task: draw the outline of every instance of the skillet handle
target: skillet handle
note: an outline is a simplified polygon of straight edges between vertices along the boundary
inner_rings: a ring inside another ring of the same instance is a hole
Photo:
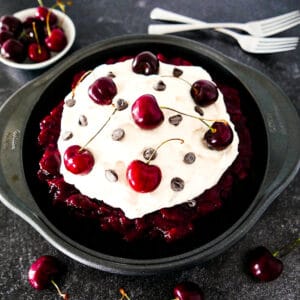
[[[23,157],[22,153],[24,133],[27,122],[27,118],[38,100],[45,85],[49,79],[46,75],[42,81],[33,80],[12,95],[0,108],[0,138],[1,142],[0,147],[0,200],[8,207],[16,213],[20,215],[25,219],[32,218],[39,219],[40,210],[33,198],[27,184],[25,177],[23,163]]]
[[[295,108],[289,99],[277,85],[262,73],[249,67],[233,62],[233,68],[242,82],[249,88],[255,99],[261,99],[257,104],[263,116],[265,124],[268,141],[268,156],[267,169],[261,189],[262,193],[260,196],[265,200],[260,204],[267,206],[284,190],[296,175],[299,170],[300,164],[300,120]]]

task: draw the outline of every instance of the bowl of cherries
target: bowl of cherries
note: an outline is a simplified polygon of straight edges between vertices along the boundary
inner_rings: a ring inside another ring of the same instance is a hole
[[[65,9],[65,5],[60,2],[57,5],[61,10],[46,7],[41,4],[37,7],[25,9],[17,12],[12,15],[4,15],[0,17],[0,61],[5,64],[11,67],[28,70],[33,69],[38,69],[46,67],[57,61],[65,55],[69,50],[74,42],[76,33],[74,24],[70,18],[64,13]]]

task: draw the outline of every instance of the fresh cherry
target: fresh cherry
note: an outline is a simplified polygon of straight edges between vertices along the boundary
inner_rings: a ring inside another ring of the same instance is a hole
[[[173,294],[175,298],[174,300],[204,300],[204,296],[203,292],[198,285],[194,283],[189,281],[185,281],[176,285],[173,290]]]
[[[266,248],[262,246],[260,246],[249,252],[247,264],[247,268],[251,275],[255,278],[261,281],[265,282],[274,280],[279,277],[283,270],[283,264],[281,260],[277,258]]]
[[[54,280],[59,274],[61,270],[60,265],[58,261],[55,257],[49,255],[45,255],[40,257],[32,263],[28,272],[28,278],[29,282],[34,289],[40,290],[44,289],[52,283],[57,290],[58,294],[65,300],[69,299],[67,294],[62,293],[56,284]]]
[[[0,17],[0,31],[8,31],[12,32],[15,37],[18,37],[22,30],[23,26],[22,27],[22,22],[17,18],[13,16],[7,15]]]
[[[19,63],[25,60],[26,56],[26,53],[24,45],[19,41],[15,39],[7,39],[3,44],[1,48],[1,55],[5,58]]]
[[[86,149],[81,147],[78,145],[72,145],[66,149],[63,159],[64,159],[64,164],[67,170],[74,174],[79,174],[84,175],[89,173],[92,169],[94,165],[94,158],[91,152]]]
[[[215,150],[221,150],[225,149],[228,145],[230,145],[233,140],[233,132],[230,126],[227,122],[223,121],[217,121],[212,124],[212,125],[209,130],[205,133],[204,138],[209,148]]]
[[[127,168],[126,175],[128,181],[131,187],[136,191],[142,193],[147,193],[152,191],[156,189],[161,182],[162,174],[160,168],[154,165],[149,165],[149,164],[139,160],[133,160]]]
[[[152,129],[158,127],[164,120],[164,116],[158,104],[156,99],[153,95],[149,94],[145,94],[145,95],[140,96],[133,104],[131,108],[131,113],[134,121],[140,128],[145,129]]]
[[[53,28],[45,39],[45,43],[50,50],[56,52],[58,52],[64,49],[67,44],[67,39],[64,32],[61,28],[55,28],[54,30]]]
[[[117,88],[113,80],[109,77],[101,77],[91,84],[88,90],[89,97],[96,103],[102,105],[110,105],[112,102],[113,98],[117,93]]]
[[[41,62],[49,59],[50,58],[50,54],[47,48],[36,43],[33,43],[29,45],[28,50],[28,56],[32,61],[37,62]]]
[[[132,69],[135,73],[142,74],[146,75],[157,74],[159,69],[159,61],[158,59],[152,52],[148,51],[144,51],[135,56],[132,63]]]
[[[194,82],[191,88],[191,95],[197,105],[204,107],[209,105],[213,103],[217,100],[218,96],[218,92],[217,88],[213,82],[206,80],[199,80],[195,82]]]
[[[46,23],[47,22],[47,18],[49,18],[49,22],[52,26],[53,25],[57,23],[57,16],[46,7],[44,6],[38,6],[35,13],[35,17],[42,21]]]
[[[13,33],[9,31],[1,31],[0,34],[0,48],[4,43],[4,42],[14,37]]]

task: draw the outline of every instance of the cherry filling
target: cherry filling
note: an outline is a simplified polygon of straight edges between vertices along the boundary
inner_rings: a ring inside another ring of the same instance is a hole
[[[43,151],[39,164],[38,177],[41,182],[47,184],[52,206],[59,211],[77,220],[89,220],[98,226],[100,232],[114,232],[126,241],[150,240],[157,239],[172,242],[183,239],[195,231],[195,224],[205,216],[223,207],[223,205],[230,197],[234,185],[248,176],[252,157],[252,145],[249,131],[247,127],[246,120],[241,111],[238,91],[231,87],[217,84],[219,89],[223,93],[226,106],[239,137],[239,154],[233,164],[229,167],[215,186],[207,190],[202,194],[186,203],[169,208],[164,208],[136,219],[128,219],[121,209],[111,207],[102,201],[95,200],[83,195],[72,185],[66,183],[59,172],[60,160],[57,147],[57,141],[59,136],[61,116],[63,108],[62,102],[40,121],[40,132],[38,138],[38,142]],[[177,65],[190,65],[190,63],[178,57],[170,59],[159,53],[158,60]],[[227,134],[230,140],[232,135],[225,130],[218,130],[222,134]],[[224,145],[216,145],[222,149]],[[212,143],[215,141],[212,136]],[[112,63],[117,62],[112,59]],[[216,124],[221,126],[225,124]]]

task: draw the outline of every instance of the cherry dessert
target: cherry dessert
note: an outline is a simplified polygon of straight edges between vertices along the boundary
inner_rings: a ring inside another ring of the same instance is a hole
[[[215,211],[220,209],[231,195],[234,185],[246,178],[251,167],[252,151],[251,137],[246,122],[246,118],[242,115],[238,91],[234,88],[217,84],[224,96],[225,103],[240,140],[239,149],[239,154],[234,162],[225,172],[217,184],[192,200],[192,203],[185,203],[169,208],[165,208],[146,215],[142,218],[132,219],[127,218],[121,209],[112,207],[99,200],[92,199],[83,195],[72,185],[65,182],[63,176],[58,172],[57,147],[57,140],[59,136],[61,116],[63,108],[63,101],[58,104],[41,122],[41,130],[37,140],[43,152],[39,167],[38,176],[42,183],[48,187],[50,204],[54,211],[60,212],[72,219],[83,222],[90,221],[93,229],[101,232],[114,233],[119,237],[127,242],[157,240],[170,243],[183,239],[195,231],[196,222]],[[144,112],[149,110],[154,113],[155,123],[152,119],[149,126],[155,128],[163,121],[164,116],[153,95],[147,94],[135,103],[137,114],[133,113],[132,117],[135,123]],[[127,179],[130,185],[132,171],[142,172],[149,167],[155,167],[149,163],[135,158],[127,167],[128,171]],[[190,65],[187,61],[181,58],[168,58],[160,54],[156,57],[163,58],[165,62],[176,65]],[[160,172],[156,168],[150,168],[155,177],[151,187],[146,185],[146,190],[151,190],[159,185]],[[220,129],[208,125],[208,131],[215,134],[219,134],[227,130],[225,122],[221,121]],[[144,186],[135,178],[131,184],[138,184],[138,192],[145,190]],[[77,149],[73,154],[77,155],[86,150],[86,145],[81,147],[77,144]],[[146,122],[144,118],[136,124],[144,129]],[[107,103],[112,105],[111,94]],[[181,185],[176,180],[176,188]],[[106,104],[106,99],[99,102]],[[112,58],[113,63],[119,60]],[[225,146],[221,137],[222,147]],[[47,160],[46,156],[53,157]],[[197,232],[201,233],[201,227]],[[81,75],[75,77],[80,79]],[[125,59],[121,57],[120,61]],[[100,88],[100,96],[102,91]]]

